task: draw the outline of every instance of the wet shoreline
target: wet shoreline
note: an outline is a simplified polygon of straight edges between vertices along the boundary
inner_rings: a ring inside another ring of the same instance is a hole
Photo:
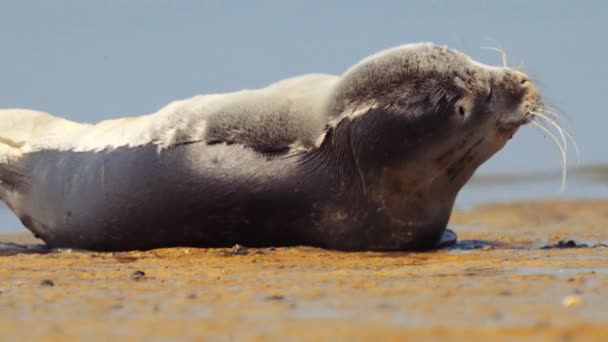
[[[82,339],[91,337],[120,338],[207,338],[223,340],[246,339],[326,339],[332,337],[366,340],[415,338],[429,340],[519,340],[524,339],[601,340],[608,337],[608,313],[605,309],[608,296],[608,201],[596,200],[545,201],[493,204],[454,213],[450,227],[458,233],[460,242],[455,248],[423,253],[344,253],[308,247],[248,249],[221,249],[177,248],[111,253],[68,250],[48,251],[25,250],[0,256],[0,330],[14,338]],[[36,244],[29,234],[0,234],[0,243]]]

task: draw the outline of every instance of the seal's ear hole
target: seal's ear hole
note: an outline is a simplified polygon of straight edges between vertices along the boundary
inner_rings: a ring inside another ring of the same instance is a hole
[[[458,109],[459,114],[464,117],[465,113],[465,110],[463,106],[459,106]]]

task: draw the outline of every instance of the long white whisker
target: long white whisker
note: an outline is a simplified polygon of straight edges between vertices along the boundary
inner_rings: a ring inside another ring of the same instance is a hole
[[[560,110],[556,108],[545,104],[543,107],[543,112],[548,112],[556,116],[562,116]]]
[[[543,104],[543,109],[547,109],[551,111],[556,114],[558,114],[565,117],[567,116],[561,112],[563,111],[559,108],[555,106],[548,104],[544,103],[546,104]]]
[[[552,118],[550,119],[546,117],[545,113],[531,112],[535,116],[542,118],[548,122],[557,129],[561,137],[563,144],[564,148],[564,152],[567,159],[567,142],[566,137],[570,140],[574,146],[577,157],[577,167],[580,166],[580,150],[578,147],[578,145],[572,135],[558,123],[556,118]]]
[[[556,109],[544,107],[539,111],[550,116],[555,119],[554,120],[559,122],[560,126],[562,126],[562,128],[564,128],[562,122],[559,120],[565,120],[569,123],[571,122],[569,118],[565,115]]]
[[[507,68],[508,67],[508,63],[507,56],[506,52],[502,49],[494,47],[488,47],[484,46],[480,48],[496,51],[499,52],[501,54],[502,58],[503,67]]]
[[[563,145],[565,156],[567,153],[567,142],[566,137],[564,133],[564,131],[561,127],[555,120],[548,116],[544,114],[539,112],[534,111],[530,113],[545,120],[549,123],[556,128],[561,137]]]
[[[562,193],[565,189],[566,180],[567,172],[567,167],[565,155],[565,152],[561,145],[559,141],[551,131],[539,123],[535,121],[531,121],[531,123],[540,129],[550,137],[561,152],[561,163],[560,161],[562,172],[562,183],[561,187]]]
[[[576,140],[573,135],[567,129],[562,126],[562,129],[567,138],[568,138],[574,147],[577,157],[577,166],[580,166],[580,150],[576,141]],[[556,122],[559,117],[560,119],[561,114],[558,109],[550,106],[545,105],[543,109],[543,113],[548,114],[550,114]]]
[[[549,116],[555,120],[558,120],[560,117],[559,113],[556,112],[548,108],[543,108],[542,111],[542,113]]]
[[[580,150],[576,141],[572,135],[571,133],[564,129],[563,131],[569,140],[570,140],[574,147],[577,158],[577,167],[580,167]]]

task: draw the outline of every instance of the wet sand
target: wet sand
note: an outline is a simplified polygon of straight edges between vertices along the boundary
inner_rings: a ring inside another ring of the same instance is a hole
[[[0,333],[12,340],[45,338],[49,340],[130,338],[163,340],[177,338],[193,340],[203,337],[218,340],[329,339],[333,337],[356,340],[484,340],[551,340],[555,341],[608,340],[608,201],[543,201],[485,206],[452,215],[451,228],[457,231],[461,241],[455,248],[425,253],[343,253],[312,248],[222,249],[173,248],[142,252],[104,253],[65,250],[47,253],[5,245],[0,253]],[[4,243],[37,243],[29,234],[3,234],[0,239]]]

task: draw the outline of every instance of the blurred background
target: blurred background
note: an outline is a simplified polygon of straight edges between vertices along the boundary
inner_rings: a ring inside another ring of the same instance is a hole
[[[491,46],[503,48],[508,54],[510,65],[526,72],[539,86],[547,101],[566,115],[562,122],[575,136],[581,151],[579,168],[574,153],[569,154],[569,176],[566,190],[561,192],[559,154],[551,142],[531,126],[523,128],[505,148],[482,167],[458,197],[457,208],[465,208],[492,201],[509,201],[542,198],[595,198],[608,196],[607,140],[608,116],[605,103],[608,77],[608,44],[608,2],[592,1],[441,1],[308,1],[304,2],[270,1],[209,1],[167,0],[81,1],[77,0],[33,1],[0,1],[0,108],[17,107],[36,109],[75,120],[92,122],[105,119],[151,113],[171,101],[201,94],[261,87],[280,79],[304,73],[317,72],[339,74],[361,58],[383,49],[411,42],[430,41],[460,50],[487,64],[501,64],[500,54],[480,47]],[[0,209],[0,230],[18,230],[22,226],[6,209]]]

